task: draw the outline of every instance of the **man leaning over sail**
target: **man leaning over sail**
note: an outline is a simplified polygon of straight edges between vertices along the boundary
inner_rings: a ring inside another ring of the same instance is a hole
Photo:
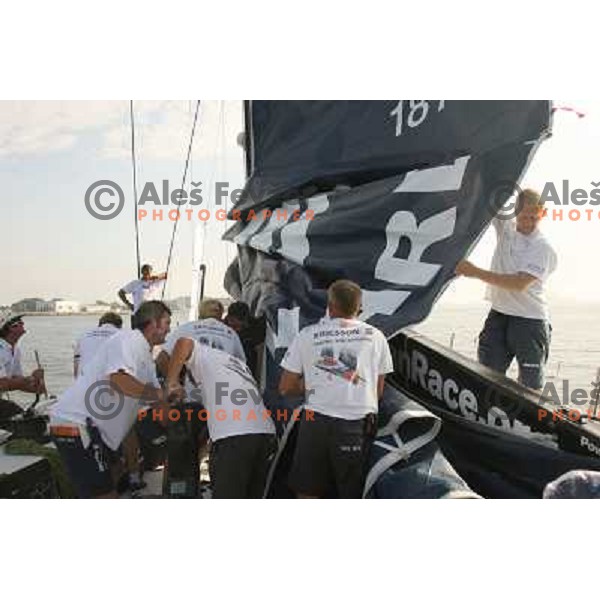
[[[323,497],[333,493],[341,498],[361,498],[371,438],[374,434],[379,400],[382,396],[385,375],[393,370],[392,359],[387,341],[382,332],[356,318],[361,306],[361,288],[353,282],[339,279],[328,288],[328,317],[303,329],[292,343],[281,364],[283,371],[279,386],[281,395],[306,395],[305,406],[315,412],[313,420],[300,419],[297,443],[289,478],[289,486],[301,497]]]
[[[544,286],[548,277],[555,270],[557,263],[556,253],[538,228],[543,212],[543,201],[538,193],[530,189],[524,189],[518,196],[516,206],[516,218],[508,220],[494,218],[493,222],[497,235],[497,244],[492,260],[491,270],[480,269],[465,259],[456,266],[456,274],[478,279],[488,284],[486,298],[491,300],[491,309],[479,337],[478,353],[479,363],[505,374],[515,356],[519,367],[519,381],[524,385],[534,389],[542,389],[544,381],[544,370],[548,358],[551,339],[551,328]]]
[[[195,385],[202,388],[202,401],[211,442],[209,466],[213,498],[260,498],[263,494],[270,461],[275,453],[275,428],[271,418],[263,403],[255,381],[245,362],[227,353],[182,336],[174,345],[168,371],[167,388],[169,396],[184,396],[179,377],[185,364]]]
[[[135,423],[142,400],[158,408],[168,409],[165,396],[156,379],[156,372],[151,350],[154,346],[163,343],[169,330],[171,312],[165,304],[159,301],[149,301],[141,305],[136,314],[135,329],[121,331],[108,339],[100,348],[96,356],[87,367],[85,374],[80,377],[62,394],[51,410],[50,432],[80,497],[117,497],[113,472],[118,459],[118,452],[123,441]]]
[[[177,328],[170,334],[157,359],[157,363],[161,372],[166,376],[168,360],[178,339],[184,337],[223,351],[245,362],[246,358],[239,336],[234,330],[222,321],[224,309],[223,304],[215,299],[204,299],[199,306],[199,319],[185,323]]]

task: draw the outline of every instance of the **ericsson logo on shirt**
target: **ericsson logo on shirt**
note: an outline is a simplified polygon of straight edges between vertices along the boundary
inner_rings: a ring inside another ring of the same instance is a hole
[[[313,339],[315,340],[328,337],[340,338],[353,336],[360,335],[360,329],[357,327],[352,329],[340,329],[320,331],[313,334]]]

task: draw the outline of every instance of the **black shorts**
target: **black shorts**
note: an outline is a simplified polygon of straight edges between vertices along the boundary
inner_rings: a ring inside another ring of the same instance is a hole
[[[302,495],[322,497],[336,496],[340,498],[361,498],[363,489],[369,451],[372,438],[366,432],[366,418],[355,420],[347,420],[328,416],[314,412],[314,420],[301,420],[298,425],[299,429],[292,465],[288,479],[288,484],[293,490]]]
[[[66,437],[53,435],[52,439],[55,444],[72,482],[80,498],[92,498],[110,493],[116,489],[111,473],[111,468],[118,460],[118,454],[103,444],[95,445],[91,443],[85,449],[79,436]]]
[[[276,447],[275,436],[268,434],[249,434],[228,437],[218,440],[212,444],[209,463],[209,468],[212,490],[212,497],[216,499],[262,498],[270,463],[274,456]]]

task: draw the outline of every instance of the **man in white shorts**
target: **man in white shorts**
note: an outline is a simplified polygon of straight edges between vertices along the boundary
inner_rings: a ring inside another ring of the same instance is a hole
[[[266,410],[254,379],[245,363],[229,354],[188,338],[180,338],[175,344],[169,365],[167,388],[169,396],[176,395],[183,396],[184,392],[179,380],[184,364],[189,371],[195,384],[200,386],[204,410],[192,418],[206,418],[211,441],[210,470],[213,498],[261,498],[263,493],[270,461],[275,452],[275,429],[270,412]]]

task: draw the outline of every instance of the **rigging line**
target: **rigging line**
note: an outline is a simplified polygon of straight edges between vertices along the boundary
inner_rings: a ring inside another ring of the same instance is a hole
[[[134,222],[135,230],[136,252],[137,276],[139,280],[141,276],[139,229],[137,215],[138,196],[137,185],[136,163],[135,144],[135,127],[133,107],[133,100],[130,100],[130,117],[131,139],[131,153],[132,163],[133,181],[134,203]]]
[[[219,135],[220,123],[222,118],[221,107],[219,110],[219,120],[215,136],[215,141],[212,156],[212,169],[209,181],[208,201],[210,204],[211,196],[211,191],[213,201],[211,205],[214,211],[216,209],[216,205],[214,196],[214,192],[216,184],[216,179],[218,172],[218,153]],[[205,256],[206,244],[208,233],[207,224],[208,220],[205,220],[202,226],[203,230],[201,250],[201,263],[205,263]]]
[[[187,153],[183,175],[182,180],[181,189],[185,189],[185,184],[192,148],[201,100],[197,100],[195,112]],[[174,223],[170,244],[166,267],[165,272],[168,277],[175,237],[181,209],[181,205],[178,203],[177,210],[177,217]],[[167,284],[166,282],[162,289],[161,299],[164,299]]]
[[[219,155],[221,162],[221,172],[229,178],[229,174],[227,161],[226,142],[226,130],[227,126],[226,107],[226,103],[223,99],[221,102],[221,106],[223,118],[220,124]],[[227,242],[225,244],[225,270],[229,265],[231,261],[230,259],[231,244]],[[225,198],[225,214],[229,214],[229,196],[230,191]],[[224,219],[223,226],[223,232],[221,236],[221,241],[228,228],[227,219]]]

